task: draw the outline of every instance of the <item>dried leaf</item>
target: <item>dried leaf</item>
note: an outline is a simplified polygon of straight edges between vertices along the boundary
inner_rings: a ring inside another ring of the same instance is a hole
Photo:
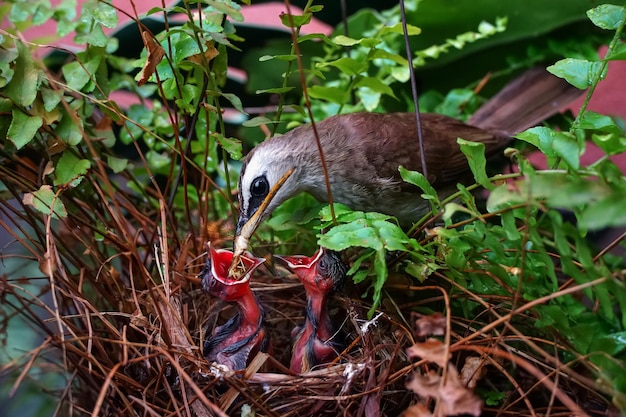
[[[485,365],[485,360],[479,357],[468,357],[461,371],[461,380],[464,385],[471,389],[475,388],[478,381],[485,376],[486,372]]]
[[[53,173],[55,169],[54,165],[52,161],[48,161],[45,166],[42,173],[42,178]]]
[[[461,383],[458,372],[455,367],[449,364],[445,380],[437,373],[432,371],[425,375],[414,372],[412,380],[407,383],[406,387],[422,397],[433,397],[437,402],[435,409],[435,416],[438,417],[466,414],[472,415],[477,417],[481,414],[482,402],[475,394]]]
[[[425,342],[417,343],[407,349],[407,355],[411,358],[420,358],[428,360],[429,362],[433,362],[442,367],[445,367],[449,359],[449,353],[447,354],[444,344],[439,339],[429,338]]]
[[[142,37],[148,52],[145,64],[141,71],[138,83],[139,86],[145,84],[155,71],[157,66],[165,55],[165,51],[161,46],[148,31],[142,31]]]
[[[50,251],[46,251],[43,258],[39,260],[39,268],[41,272],[47,276],[51,276],[58,270],[57,258],[50,253]]]
[[[219,51],[214,47],[213,42],[207,42],[206,49],[204,53],[198,54],[193,55],[188,57],[188,60],[197,64],[209,63],[212,59],[219,55]],[[203,57],[204,54],[204,59]]]
[[[131,316],[130,322],[131,326],[133,326],[142,329],[151,328],[151,324],[148,318],[138,309],[136,309],[134,313]]]
[[[433,415],[425,404],[419,403],[409,407],[402,413],[402,417],[432,417]]]
[[[431,315],[426,316],[422,316],[415,320],[414,327],[414,333],[416,337],[436,336],[440,336],[444,335],[447,327],[446,317],[440,313],[436,313]]]

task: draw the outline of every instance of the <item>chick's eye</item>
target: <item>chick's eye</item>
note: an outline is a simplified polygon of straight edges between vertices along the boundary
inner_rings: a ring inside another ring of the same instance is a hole
[[[323,256],[319,261],[317,267],[318,273],[323,276],[326,276],[331,266],[326,258],[326,257]]]
[[[269,184],[264,175],[255,179],[252,183],[250,187],[250,191],[252,196],[259,197],[264,197],[268,194],[269,190]]]

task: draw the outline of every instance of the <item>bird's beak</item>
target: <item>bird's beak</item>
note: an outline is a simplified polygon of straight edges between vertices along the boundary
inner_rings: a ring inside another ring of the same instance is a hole
[[[238,277],[240,276],[238,269],[241,257],[248,248],[249,240],[256,229],[263,219],[264,213],[274,197],[282,186],[293,173],[296,168],[291,168],[276,182],[256,211],[248,218],[249,213],[242,213],[238,222],[236,230],[236,235],[234,241],[234,252],[233,261],[229,270],[229,276]]]
[[[228,286],[238,284],[249,281],[253,272],[266,260],[263,258],[257,258],[248,253],[242,254],[240,261],[245,270],[242,277],[237,280],[232,280],[227,274],[228,268],[232,262],[233,254],[231,251],[224,249],[215,249],[208,241],[207,246],[208,252],[207,263],[204,269],[200,272],[199,276],[202,280],[202,285],[207,291],[212,281],[217,280],[223,285]]]
[[[281,255],[273,255],[277,258],[286,263],[289,269],[293,270],[302,269],[308,269],[315,265],[323,254],[325,250],[321,247],[312,257],[308,257],[300,255],[287,256]]]

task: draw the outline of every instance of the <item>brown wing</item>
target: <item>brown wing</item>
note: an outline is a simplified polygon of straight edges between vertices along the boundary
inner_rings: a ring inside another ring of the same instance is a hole
[[[392,113],[388,114],[366,113],[356,113],[341,116],[340,122],[346,133],[346,138],[357,152],[364,157],[379,176],[385,178],[395,178],[400,181],[398,166],[401,165],[408,169],[423,172],[415,117],[414,113]],[[424,148],[429,180],[433,186],[440,187],[457,182],[470,173],[468,164],[457,143],[458,138],[485,143],[487,156],[491,155],[503,148],[508,142],[510,138],[487,132],[479,128],[467,125],[453,118],[436,114],[421,114]],[[411,187],[406,183],[406,188]]]

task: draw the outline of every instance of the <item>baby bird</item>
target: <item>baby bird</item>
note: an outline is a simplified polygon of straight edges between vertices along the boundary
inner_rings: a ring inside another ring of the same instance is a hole
[[[238,313],[224,324],[215,328],[210,336],[204,343],[203,354],[208,361],[227,366],[231,370],[244,370],[250,360],[260,351],[267,351],[269,344],[267,333],[263,321],[263,311],[249,285],[251,276],[256,268],[263,263],[265,259],[252,257],[248,254],[243,255],[241,259],[246,270],[245,275],[239,280],[229,276],[228,271],[233,255],[231,251],[223,249],[216,250],[209,244],[208,258],[205,267],[200,273],[203,289],[210,294],[226,302],[237,303]]]
[[[293,346],[290,370],[296,373],[302,373],[311,370],[315,365],[327,363],[334,359],[342,349],[342,345],[337,339],[336,328],[331,321],[327,306],[328,296],[341,289],[346,277],[346,267],[336,252],[320,248],[313,257],[297,256],[276,256],[286,263],[289,269],[293,271],[304,286],[307,299],[305,324],[300,328]]]

